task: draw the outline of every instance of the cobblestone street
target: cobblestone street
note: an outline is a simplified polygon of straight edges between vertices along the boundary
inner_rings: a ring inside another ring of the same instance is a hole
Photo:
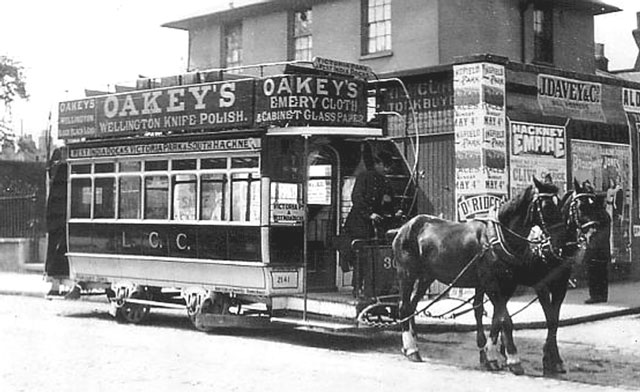
[[[106,303],[94,301],[47,301],[37,298],[0,296],[0,333],[3,337],[3,355],[0,360],[0,390],[5,391],[112,391],[169,390],[210,391],[259,391],[420,390],[467,391],[471,390],[568,391],[603,390],[584,382],[628,388],[640,388],[636,377],[640,368],[634,360],[640,351],[631,331],[638,330],[639,318],[634,316],[560,329],[560,348],[570,371],[565,380],[539,378],[543,330],[517,331],[516,340],[520,347],[527,375],[519,378],[505,372],[489,373],[477,370],[475,337],[471,333],[422,335],[420,345],[427,362],[418,364],[408,362],[399,354],[400,336],[394,333],[362,338],[323,335],[294,331],[230,331],[207,334],[194,330],[186,316],[180,312],[164,312],[153,310],[149,325],[117,324],[108,314]],[[610,334],[593,334],[598,330],[609,331],[618,330],[616,339],[608,339]]]

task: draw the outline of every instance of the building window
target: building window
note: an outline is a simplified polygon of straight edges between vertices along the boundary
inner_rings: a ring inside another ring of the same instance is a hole
[[[312,13],[311,9],[302,10],[294,12],[293,16],[293,20],[291,45],[293,54],[292,57],[294,60],[311,61],[313,56],[312,53],[313,44],[312,33]]]
[[[363,32],[363,43],[362,41],[363,54],[372,54],[391,50],[391,0],[362,0]]]
[[[552,8],[547,6],[540,5],[536,5],[533,12],[534,45],[534,61],[552,64],[553,62],[553,37]]]
[[[242,66],[242,23],[233,23],[235,24],[226,25],[223,30],[223,58],[224,62],[223,67],[229,68]]]

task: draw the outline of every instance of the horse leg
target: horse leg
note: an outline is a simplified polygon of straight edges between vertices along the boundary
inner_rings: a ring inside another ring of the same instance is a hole
[[[476,325],[476,338],[477,346],[479,350],[479,361],[481,366],[487,368],[488,364],[487,356],[485,351],[485,347],[487,344],[487,339],[484,331],[483,322],[482,318],[484,313],[484,308],[483,304],[484,298],[484,292],[481,288],[476,288],[474,296],[473,304],[473,308]]]
[[[543,347],[543,375],[548,376],[567,373],[557,347],[557,333],[559,325],[560,308],[565,298],[567,290],[567,281],[570,275],[570,270],[565,270],[560,266],[549,275],[557,279],[546,279],[535,287],[541,305],[544,313],[547,326],[547,335],[545,343]]]
[[[498,298],[495,294],[487,293],[492,303],[494,308],[490,330],[489,337],[484,347],[487,362],[485,367],[487,370],[496,371],[501,369],[500,362],[500,356],[498,344],[499,335],[501,331],[504,318],[506,311],[506,303],[502,298]]]
[[[557,344],[557,333],[559,325],[560,309],[566,295],[567,287],[561,284],[552,288],[551,293],[551,300],[549,316],[547,319],[547,329],[548,331],[546,341],[543,348],[543,370],[544,374],[549,376],[557,374],[563,374],[567,372],[560,356]]]
[[[414,326],[411,319],[406,319],[414,313],[415,307],[411,299],[411,295],[413,291],[413,286],[416,280],[409,271],[399,269],[398,274],[399,292],[400,296],[399,311],[398,318],[401,320],[402,340],[403,345],[402,352],[410,361],[417,362],[421,362],[422,361],[415,337]]]
[[[414,352],[405,351],[405,355],[413,362],[422,362],[422,359],[419,353],[416,341],[417,339],[415,316],[413,316],[420,301],[424,296],[432,280],[423,278],[418,278],[412,291],[412,295],[410,303],[410,308],[412,311],[406,316],[412,316],[408,321],[409,323],[409,331],[405,334],[403,331],[403,347],[408,347],[415,348]]]
[[[502,332],[503,342],[506,349],[506,363],[508,368],[512,373],[516,375],[520,375],[524,374],[524,370],[514,342],[513,333],[513,325],[512,320],[510,316],[507,311],[504,318]]]
[[[489,339],[485,349],[488,363],[487,368],[490,370],[500,370],[500,365],[501,355],[498,348],[500,335],[502,332],[502,342],[506,349],[506,362],[507,366],[512,373],[516,375],[521,375],[525,373],[522,367],[513,338],[513,323],[506,307],[508,298],[510,298],[515,288],[513,288],[504,293],[499,294],[493,293],[488,296],[492,302],[494,309]]]

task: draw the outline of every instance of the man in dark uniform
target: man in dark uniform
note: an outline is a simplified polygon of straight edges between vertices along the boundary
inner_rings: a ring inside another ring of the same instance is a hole
[[[584,258],[587,276],[587,280],[589,291],[589,298],[584,301],[588,304],[602,303],[608,301],[608,267],[611,261],[611,252],[609,234],[611,224],[611,220],[608,214],[603,213],[601,220],[602,227],[590,239],[591,245],[587,249]]]
[[[588,304],[607,302],[608,298],[608,266],[611,261],[611,243],[610,239],[611,219],[609,208],[605,205],[606,211],[603,210],[597,220],[600,222],[600,226],[596,232],[592,235],[583,257],[584,267],[589,293],[589,298],[584,301]],[[594,188],[589,180],[582,182],[582,188],[589,193],[595,193]]]
[[[67,243],[66,245],[67,197],[67,164],[65,160],[61,149],[56,149],[53,153],[49,165],[50,186],[46,209],[46,218],[48,237],[48,242],[47,253],[45,261],[45,274],[47,281],[51,281],[51,288],[47,296],[51,296],[62,295],[60,289],[63,282],[69,278],[69,265],[66,255]],[[72,291],[66,295],[70,298],[78,297],[76,291]]]
[[[353,287],[355,297],[362,294],[365,273],[363,272],[364,265],[357,265],[357,259],[355,253],[350,245],[353,240],[360,239],[370,239],[380,235],[384,235],[384,226],[385,217],[402,214],[401,210],[396,211],[393,204],[393,190],[389,181],[385,175],[390,171],[392,160],[389,154],[383,152],[374,157],[373,168],[357,176],[351,196],[352,207],[346,219],[343,232],[349,240],[348,248],[341,255],[341,267],[344,272],[350,271],[350,267],[354,267]]]

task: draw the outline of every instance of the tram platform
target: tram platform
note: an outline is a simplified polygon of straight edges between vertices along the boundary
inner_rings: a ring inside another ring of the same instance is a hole
[[[561,310],[561,325],[570,325],[600,320],[608,318],[640,313],[640,281],[635,282],[614,282],[609,285],[609,301],[605,303],[591,304],[583,303],[588,297],[588,288],[575,288],[569,289],[566,299]],[[470,304],[463,304],[462,299],[452,298],[444,298],[427,309],[428,314],[421,314],[416,317],[418,329],[427,332],[458,332],[471,331],[475,329],[475,321]],[[49,290],[50,284],[44,281],[42,274],[36,271],[23,273],[11,272],[0,272],[0,295],[14,295],[44,297]],[[532,291],[528,290],[509,301],[509,311],[512,316],[516,329],[533,329],[544,328],[545,324],[543,312],[537,301],[530,304],[536,295]],[[354,299],[328,301],[322,305],[326,307],[337,306],[336,311],[344,311],[346,304],[352,304]],[[486,313],[483,321],[485,325],[489,325],[492,312],[491,304],[485,303]],[[104,296],[90,297],[82,300],[96,300],[105,301]],[[429,303],[429,299],[425,299],[419,304],[418,309],[422,309]],[[460,305],[464,305],[454,312],[447,313]]]

